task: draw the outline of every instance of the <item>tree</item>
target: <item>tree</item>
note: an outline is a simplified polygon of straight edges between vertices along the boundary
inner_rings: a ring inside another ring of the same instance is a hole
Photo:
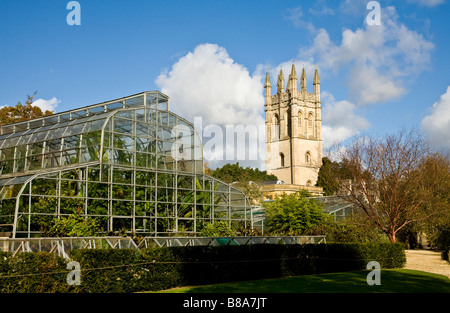
[[[339,162],[332,161],[326,157],[322,157],[322,165],[319,171],[316,186],[322,187],[324,192],[324,196],[330,196],[335,194],[339,189],[339,183],[335,176],[335,173],[339,172],[342,176],[346,175],[345,170]],[[350,177],[347,175],[348,179]]]
[[[340,186],[338,195],[359,207],[376,226],[387,235],[391,242],[396,242],[398,232],[406,226],[442,213],[449,208],[438,205],[430,205],[436,200],[434,196],[444,185],[449,180],[450,164],[448,159],[438,154],[432,154],[421,132],[415,129],[404,131],[382,137],[359,137],[352,144],[338,152],[346,175],[336,171],[335,176]]]
[[[213,170],[209,170],[209,174],[214,177],[223,181],[230,184],[236,188],[242,191],[250,200],[251,204],[256,205],[260,201],[262,193],[262,189],[260,183],[264,181],[276,180],[278,179],[274,174],[269,174],[265,171],[261,171],[258,169],[254,169],[249,167],[245,168],[239,166],[239,162],[235,164],[227,164],[220,168]]]
[[[291,235],[312,234],[323,233],[325,226],[331,222],[331,216],[323,211],[320,204],[314,199],[310,198],[308,193],[304,191],[287,195],[285,194],[280,198],[278,198],[271,202],[265,204],[266,210],[266,224],[270,233],[277,234]]]
[[[28,95],[24,106],[21,102],[17,102],[16,106],[5,106],[0,109],[0,125],[10,124],[27,120],[41,117],[53,114],[54,112],[47,110],[44,112],[38,107],[32,105],[34,96],[38,93],[36,91],[32,96]]]
[[[249,167],[245,168],[241,167],[238,162],[235,164],[226,164],[222,167],[211,171],[211,175],[216,178],[221,180],[227,183],[238,182],[247,182],[251,181],[258,182],[278,179],[275,175],[269,174],[265,171],[261,171],[258,169],[254,169]]]

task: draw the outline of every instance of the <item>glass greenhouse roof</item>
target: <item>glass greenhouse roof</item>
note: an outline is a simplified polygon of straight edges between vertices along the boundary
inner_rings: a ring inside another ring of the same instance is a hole
[[[44,169],[56,168],[61,166],[99,160],[100,152],[104,158],[107,152],[100,143],[104,135],[104,131],[115,133],[115,139],[107,138],[113,140],[120,138],[124,149],[136,148],[141,149],[142,145],[149,144],[143,137],[152,136],[162,149],[171,149],[175,141],[172,135],[173,126],[182,125],[191,131],[193,144],[190,151],[201,159],[201,139],[190,123],[170,112],[168,106],[168,97],[158,91],[153,91],[139,94],[53,115],[18,123],[1,126],[0,145],[0,185],[16,183],[8,176],[34,173]],[[111,120],[113,116],[116,121],[113,128]],[[131,134],[138,137],[133,137],[118,134]],[[96,145],[99,150],[93,156]],[[133,147],[135,141],[139,147]],[[159,125],[158,129],[152,126]]]
[[[43,235],[53,220],[76,213],[98,220],[105,234],[117,232],[122,229],[148,236],[164,236],[182,233],[198,235],[206,224],[217,220],[226,222],[231,227],[249,227],[251,217],[249,199],[239,190],[204,173],[202,140],[191,123],[169,111],[169,98],[158,91],[150,91],[53,115],[0,127],[0,232],[7,231],[9,226],[13,237],[31,237]]]

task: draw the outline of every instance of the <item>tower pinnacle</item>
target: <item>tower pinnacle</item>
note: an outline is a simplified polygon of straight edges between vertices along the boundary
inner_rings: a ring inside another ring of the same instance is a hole
[[[307,85],[306,76],[305,70],[303,67],[302,71],[301,80],[301,92],[306,92],[307,88],[306,83]]]
[[[271,103],[271,84],[269,74],[269,72],[267,72],[266,75],[265,86],[264,84],[265,92],[265,105],[270,105]]]
[[[316,67],[315,73],[313,85],[314,85],[314,93],[316,97],[316,101],[320,102],[320,81],[318,71],[318,70]]]
[[[284,92],[284,77],[282,69],[280,69],[280,72],[278,76],[277,85],[277,94],[283,94]]]
[[[291,72],[289,76],[288,84],[287,85],[287,91],[290,95],[292,97],[296,97],[297,95],[297,76],[295,66],[296,65],[292,64]]]

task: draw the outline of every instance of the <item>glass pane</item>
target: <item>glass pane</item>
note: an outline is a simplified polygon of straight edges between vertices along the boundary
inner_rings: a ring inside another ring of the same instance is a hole
[[[82,124],[79,124],[67,126],[66,131],[65,130],[64,136],[68,136],[77,135],[81,133],[84,127],[84,123],[80,123]]]
[[[157,99],[156,95],[148,93],[147,92],[146,98],[146,102],[147,100],[146,106],[150,108],[156,108],[157,103]]]
[[[29,146],[25,145],[21,145],[23,146],[19,146],[16,148],[16,152],[15,157],[18,158],[22,158],[26,156],[27,147]]]
[[[67,150],[62,152],[62,163],[63,165],[67,165],[72,164],[79,163],[79,149],[74,149],[72,150]]]
[[[73,136],[71,137],[66,137],[64,138],[64,142],[63,149],[78,148],[80,145],[80,140],[79,136]]]
[[[172,128],[168,127],[167,127],[162,126],[158,127],[158,138],[165,140],[169,140],[172,139]]]
[[[48,153],[44,155],[44,168],[58,167],[61,165],[60,160],[61,153],[59,152],[55,152],[57,153]]]
[[[140,109],[136,110],[136,121],[140,121],[145,122],[145,109]]]
[[[81,162],[84,162],[95,161],[99,159],[100,147],[101,146],[90,146],[92,147],[82,148],[81,151]]]
[[[65,127],[60,127],[50,130],[46,138],[48,140],[49,140],[61,137],[65,130]]]
[[[138,97],[131,98],[126,100],[126,105],[129,106],[136,106],[143,105],[144,103],[144,97],[142,96],[136,96]]]
[[[116,102],[114,103],[108,104],[107,107],[108,110],[114,110],[119,108],[123,108],[123,103],[121,102]]]
[[[29,141],[32,135],[31,134],[29,135],[25,135],[21,136],[17,142],[17,145],[27,144]]]
[[[36,143],[29,146],[30,148],[29,155],[34,155],[41,154],[43,153],[43,149],[44,143],[42,142],[38,143]]]
[[[158,114],[158,124],[163,125],[168,125],[168,117],[169,113],[163,111],[159,111]]]
[[[139,136],[148,136],[149,132],[149,125],[145,123],[137,122],[136,123],[136,135]]]
[[[61,139],[59,138],[54,140],[48,141],[46,143],[46,151],[50,152],[55,151],[60,151],[61,149]]]
[[[28,170],[33,170],[40,169],[42,166],[42,161],[43,155],[34,155],[32,156],[27,158],[27,162]]]
[[[16,146],[17,143],[20,138],[21,137],[17,136],[15,137],[9,138],[4,140],[2,146],[0,147],[4,148],[7,148]]]
[[[94,107],[89,109],[89,113],[92,114],[100,114],[104,112],[105,112],[105,107],[103,106],[97,106],[99,107]]]
[[[114,132],[124,133],[128,134],[132,134],[134,133],[134,129],[133,128],[134,122],[130,120],[129,120],[114,118]]]
[[[14,171],[16,172],[20,172],[24,171],[25,167],[25,158],[19,158],[21,159],[17,159],[14,161],[15,167]]]
[[[158,109],[163,111],[167,111],[168,109],[168,102],[162,99],[159,99],[158,104]]]
[[[128,170],[114,169],[113,172],[113,182],[116,183],[132,184],[133,182],[133,172],[132,170]]]
[[[153,109],[147,109],[146,118],[146,120],[148,123],[155,124],[157,123],[157,111]]]
[[[81,145],[84,146],[91,146],[100,144],[101,140],[101,131],[93,131],[95,132],[86,133],[82,134],[82,140]]]
[[[136,137],[136,151],[151,152],[152,150],[152,146],[154,142],[155,141],[149,138]]]
[[[114,148],[118,148],[131,151],[134,151],[134,137],[133,137],[126,135],[114,134]]]
[[[154,156],[151,154],[137,152],[136,155],[136,165],[137,167],[141,167],[150,168],[154,166]]]
[[[123,201],[115,200],[117,201],[112,201],[112,213],[113,215],[124,216],[131,216],[133,211],[133,202],[131,201]],[[119,226],[117,225],[113,227],[115,230],[119,230],[126,226]],[[124,221],[124,219],[114,219],[114,222],[119,220]],[[127,226],[129,230],[132,228],[129,226]]]
[[[103,119],[99,119],[99,120],[87,122],[83,131],[84,133],[94,131],[101,130],[105,122],[105,120]]]
[[[112,151],[113,155],[112,161],[117,164],[128,165],[133,165],[134,153],[127,150],[124,150],[116,149]]]
[[[155,172],[140,171],[136,171],[136,184],[139,185],[154,186],[155,184]]]
[[[119,184],[121,185],[114,184],[112,187],[112,195],[113,199],[133,200],[134,197],[133,192],[133,187],[129,185],[125,185]]]
[[[118,117],[130,119],[134,120],[135,118],[135,110],[125,110],[123,111],[117,112],[115,115],[115,117]]]

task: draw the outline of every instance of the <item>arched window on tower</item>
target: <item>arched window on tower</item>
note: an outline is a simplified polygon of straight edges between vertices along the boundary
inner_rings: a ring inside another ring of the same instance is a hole
[[[273,130],[272,134],[273,133],[272,139],[279,139],[280,137],[280,122],[278,114],[274,114],[273,117],[272,124]]]
[[[305,154],[305,163],[307,164],[311,164],[311,155],[309,151],[308,150]]]
[[[303,113],[304,112],[300,111],[298,113],[298,134],[299,136],[303,135]]]
[[[308,116],[308,122],[307,120],[308,126],[307,124],[308,129],[307,131],[308,137],[313,137],[314,135],[314,116],[312,112],[310,112]]]
[[[285,157],[283,153],[280,153],[280,167],[284,167],[285,165]]]
[[[291,131],[292,127],[291,126],[291,112],[292,111],[288,110],[285,115],[286,125],[287,129],[286,132],[287,136],[291,137],[292,135]]]

